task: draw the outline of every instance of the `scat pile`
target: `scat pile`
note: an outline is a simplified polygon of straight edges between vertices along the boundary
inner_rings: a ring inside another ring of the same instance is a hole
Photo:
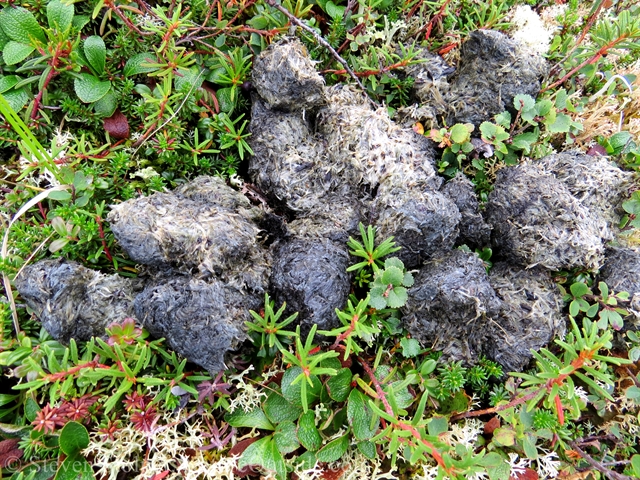
[[[635,329],[640,328],[640,250],[629,248],[609,248],[606,253],[606,260],[602,268],[599,273],[598,281],[604,281],[611,290],[617,293],[624,291],[630,294],[630,303],[629,308],[634,318]]]
[[[133,317],[134,283],[129,279],[115,275],[105,275],[72,262],[61,260],[44,260],[27,266],[15,280],[15,285],[24,300],[37,316],[52,337],[66,344],[72,339],[81,340],[88,340],[93,336],[105,336],[105,327],[114,322],[120,322],[128,317]]]
[[[501,364],[506,371],[520,371],[527,365],[531,356],[530,349],[538,350],[546,345],[556,336],[563,336],[565,329],[565,321],[561,313],[563,304],[561,295],[549,272],[539,267],[526,270],[500,261],[491,268],[489,282],[502,302],[499,314],[493,317],[488,326],[491,340],[484,345],[483,354]]]
[[[444,350],[445,358],[472,364],[483,353],[512,371],[526,367],[532,348],[538,349],[563,330],[560,297],[548,271],[563,268],[598,268],[604,261],[605,243],[614,236],[618,217],[601,205],[619,204],[630,187],[630,176],[604,160],[573,154],[561,154],[503,169],[482,212],[470,181],[461,174],[444,184],[434,169],[435,147],[428,139],[391,121],[385,108],[373,108],[362,93],[346,86],[326,87],[300,42],[290,37],[269,47],[254,62],[250,145],[255,153],[248,165],[249,178],[270,204],[259,209],[218,178],[200,177],[169,193],[160,193],[114,206],[108,218],[115,236],[130,257],[142,264],[141,293],[127,280],[104,276],[64,262],[40,263],[25,270],[15,282],[23,296],[57,338],[65,340],[103,334],[106,324],[134,314],[153,335],[165,337],[173,349],[213,372],[223,369],[225,353],[243,342],[249,309],[259,310],[268,291],[279,305],[287,301],[289,313],[298,311],[303,333],[316,323],[322,330],[338,326],[335,309],[344,307],[352,279],[345,269],[352,263],[345,243],[349,236],[358,237],[358,222],[377,225],[379,240],[393,235],[402,249],[398,254],[408,269],[418,269],[404,312],[405,327],[424,345]],[[433,121],[480,123],[509,106],[517,93],[536,95],[546,63],[498,32],[474,32],[463,48],[461,65],[456,74],[437,56],[421,66],[413,66],[422,103],[413,109],[431,114]],[[639,263],[633,255],[620,254],[623,269],[609,253],[601,277],[617,285],[615,274]],[[474,254],[452,248],[458,244],[480,249],[491,244],[497,263],[488,277],[484,263]],[[619,280],[640,296],[630,276]]]

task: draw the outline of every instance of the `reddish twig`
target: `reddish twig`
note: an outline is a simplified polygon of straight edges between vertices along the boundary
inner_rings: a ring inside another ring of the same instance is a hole
[[[98,229],[99,237],[101,240],[103,248],[103,250],[107,259],[112,263],[113,263],[113,258],[111,254],[107,245],[103,228],[102,220],[100,216],[96,214],[96,221],[98,225]]]
[[[541,93],[559,86],[581,69],[587,65],[595,63],[609,50],[613,48],[618,44],[627,39],[630,35],[626,33],[603,46],[591,57],[572,69],[560,79],[544,88],[539,92]]]

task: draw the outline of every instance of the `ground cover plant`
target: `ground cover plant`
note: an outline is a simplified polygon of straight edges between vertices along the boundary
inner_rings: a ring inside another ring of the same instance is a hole
[[[234,478],[263,475],[270,478],[499,478],[640,478],[640,336],[634,327],[630,292],[616,291],[589,270],[558,271],[553,275],[564,297],[567,334],[538,352],[525,372],[506,373],[496,362],[483,357],[474,365],[444,361],[439,351],[426,348],[404,331],[401,312],[414,282],[392,238],[380,238],[373,227],[360,224],[360,235],[348,239],[353,280],[346,304],[335,313],[340,325],[335,329],[304,328],[268,295],[245,328],[252,340],[227,360],[227,370],[211,374],[182,358],[127,317],[110,325],[104,337],[65,345],[53,340],[26,308],[11,282],[25,266],[43,258],[67,258],[100,271],[135,278],[141,271],[116,243],[105,217],[112,204],[182,185],[199,174],[219,175],[261,203],[261,196],[244,179],[251,150],[249,129],[252,60],[270,44],[287,33],[299,37],[329,83],[351,83],[364,90],[371,102],[399,115],[413,103],[411,67],[420,63],[422,46],[455,66],[463,42],[476,29],[497,29],[529,41],[546,56],[552,68],[538,96],[518,95],[508,109],[475,128],[472,124],[434,125],[416,121],[412,128],[438,145],[437,170],[447,179],[461,172],[471,179],[481,201],[486,201],[500,168],[572,148],[609,156],[622,168],[637,175],[640,168],[638,54],[640,50],[640,8],[631,1],[555,2],[436,0],[285,1],[261,0],[181,2],[30,0],[0,4],[0,137],[3,229],[0,358],[3,374],[0,395],[0,458],[1,474],[18,478]],[[638,247],[640,199],[636,190],[624,202],[619,242]],[[492,268],[492,251],[487,248],[476,251],[487,269]]]

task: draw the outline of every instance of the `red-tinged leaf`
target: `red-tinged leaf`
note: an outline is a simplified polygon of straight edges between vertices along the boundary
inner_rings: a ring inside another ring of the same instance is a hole
[[[529,468],[525,468],[524,472],[516,474],[512,474],[509,478],[509,480],[539,480],[539,477],[536,471]]]
[[[562,404],[559,395],[556,395],[554,399],[557,412],[560,425],[564,425],[564,413]]]
[[[501,426],[500,418],[496,416],[492,417],[489,421],[485,423],[484,428],[484,433],[488,435],[492,435],[495,430]]]
[[[250,445],[259,440],[259,437],[250,438],[244,439],[235,444],[229,451],[228,454],[231,455],[240,456]],[[234,469],[234,474],[239,477],[254,476],[258,476],[259,474],[258,470],[254,469],[253,466],[247,466],[241,469]]]
[[[124,139],[129,137],[130,131],[128,121],[125,115],[118,110],[109,118],[105,118],[103,122],[105,130],[109,133],[110,136],[116,139]]]
[[[23,454],[22,450],[18,448],[19,439],[8,439],[0,442],[0,468],[5,468],[15,466],[18,461],[22,458]]]
[[[154,475],[148,480],[161,480],[167,476],[170,472],[169,470],[166,470],[162,472]]]
[[[348,466],[344,466],[346,467],[323,470],[321,477],[324,480],[339,480],[342,478],[343,474],[348,468]]]
[[[590,147],[587,152],[587,155],[592,156],[606,156],[608,155],[606,149],[602,146],[598,144],[597,144]]]

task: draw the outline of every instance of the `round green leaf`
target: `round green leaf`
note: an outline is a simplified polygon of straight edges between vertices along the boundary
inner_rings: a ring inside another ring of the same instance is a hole
[[[114,113],[117,107],[117,99],[112,89],[108,93],[99,100],[94,103],[94,110],[97,115],[101,117],[106,118],[111,117]]]
[[[46,40],[44,33],[33,14],[29,11],[22,7],[5,7],[0,13],[0,26],[6,35],[12,40],[26,44],[33,44],[38,41],[44,44]]]
[[[263,409],[269,420],[275,424],[287,421],[293,421],[297,420],[302,412],[302,408],[301,407],[290,402],[281,395],[276,392],[271,392],[263,404]]]
[[[357,445],[358,450],[366,457],[372,460],[377,459],[377,454],[375,445],[372,441],[365,440],[364,441],[358,442]]]
[[[5,46],[3,50],[3,59],[7,65],[13,65],[17,64],[21,62],[25,59],[33,52],[35,48],[33,46],[18,42],[14,41],[9,41]]]
[[[328,380],[326,385],[330,398],[338,402],[344,402],[347,398],[351,390],[352,373],[350,369],[346,368],[343,368],[338,371],[336,375],[332,377]]]
[[[92,75],[84,73],[81,73],[79,78],[74,79],[74,89],[79,99],[85,103],[91,103],[96,102],[105,96],[111,88],[111,83],[108,81],[102,81]]]
[[[315,451],[319,449],[322,444],[322,439],[315,424],[315,413],[312,411],[308,411],[302,414],[298,422],[297,437],[300,443],[309,451]]]
[[[58,469],[54,478],[54,480],[96,480],[91,466],[86,459],[76,452],[76,453],[67,457],[62,463]]]
[[[302,406],[301,391],[301,381],[306,381],[306,379],[300,380],[294,384],[295,379],[302,373],[302,369],[296,366],[285,371],[281,383],[281,387],[282,393],[285,399],[294,405]],[[322,385],[317,376],[313,375],[310,376],[313,386],[307,385],[307,397],[309,406],[319,397]]]
[[[381,281],[386,285],[401,285],[404,277],[403,271],[397,267],[393,266],[391,267],[387,267],[384,271],[382,275]]]
[[[387,299],[388,306],[391,308],[399,308],[405,305],[408,299],[408,294],[406,288],[402,287],[396,287],[389,291]]]
[[[468,125],[462,124],[455,124],[451,129],[451,140],[455,143],[461,144],[470,141],[470,130]],[[471,130],[473,130],[473,126],[471,126]]]
[[[86,38],[84,42],[84,52],[88,62],[98,75],[101,75],[104,71],[106,56],[106,47],[102,37],[95,35],[93,35]]]
[[[317,452],[317,459],[322,462],[333,462],[339,460],[344,454],[347,450],[349,443],[349,439],[347,435],[341,437],[330,442]]]
[[[71,27],[74,15],[74,4],[63,3],[58,0],[51,0],[47,6],[47,19],[50,28],[58,30],[60,32],[66,32]]]
[[[359,390],[353,389],[349,395],[347,407],[347,418],[355,437],[359,440],[369,440],[374,436],[378,428],[379,419],[374,422],[373,421],[373,412],[367,404],[364,396]],[[372,421],[374,424],[372,429]]]
[[[142,53],[132,56],[127,62],[123,70],[123,74],[128,77],[138,74],[145,73],[149,73],[159,69],[156,67],[144,66],[146,65],[157,62],[157,56],[153,53]]]
[[[286,466],[284,460],[275,443],[272,437],[268,436],[261,439],[251,444],[243,453],[238,461],[238,467],[243,468],[250,465],[257,465],[270,472],[275,472],[277,480],[285,480],[286,476]]]
[[[285,455],[294,451],[299,448],[300,444],[297,437],[296,430],[296,425],[291,421],[287,421],[277,425],[274,435],[274,440],[277,447],[281,454]]]
[[[7,102],[15,112],[18,112],[26,105],[30,98],[28,93],[25,88],[19,88],[21,89],[8,91],[2,94]]]
[[[70,421],[64,426],[61,432],[59,440],[60,449],[67,455],[71,455],[80,451],[89,445],[89,436],[85,427],[79,423],[74,421]]]
[[[527,111],[532,109],[535,105],[535,100],[531,96],[524,94],[519,94],[514,97],[513,103],[516,110],[520,110],[522,108],[523,111]]]

